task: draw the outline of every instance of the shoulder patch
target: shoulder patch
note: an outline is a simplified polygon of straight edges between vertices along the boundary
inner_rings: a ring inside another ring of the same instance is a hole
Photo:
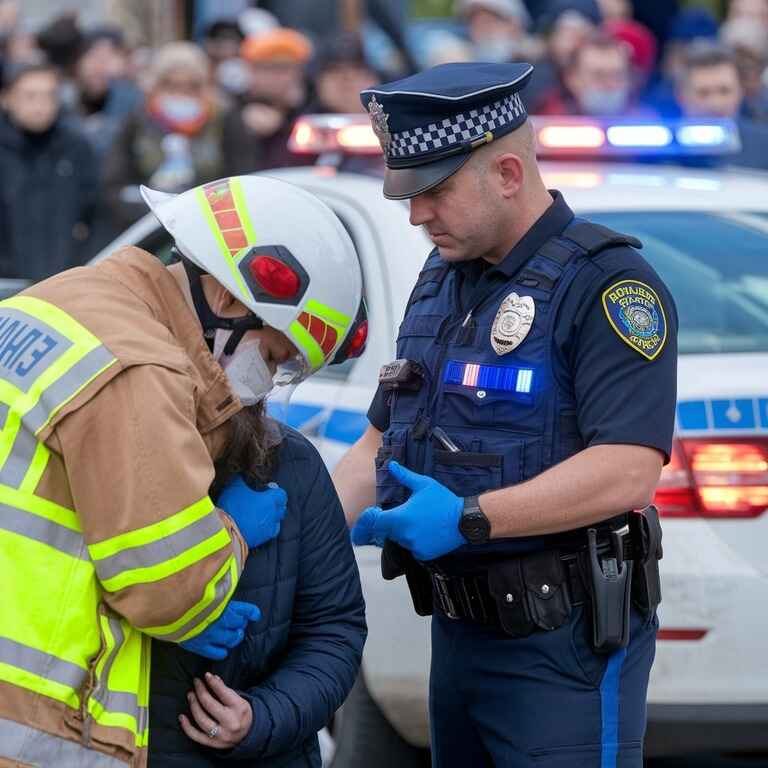
[[[627,279],[616,282],[602,293],[602,302],[605,313],[612,327],[622,340],[649,360],[655,359],[664,347],[667,335],[667,322],[662,302],[654,289],[638,280]]]

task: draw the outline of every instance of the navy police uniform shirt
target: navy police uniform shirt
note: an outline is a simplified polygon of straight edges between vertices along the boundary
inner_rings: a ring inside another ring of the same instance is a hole
[[[561,369],[570,371],[577,407],[577,426],[586,446],[606,444],[629,444],[653,447],[670,458],[676,401],[677,315],[672,298],[659,276],[635,249],[625,246],[610,248],[591,257],[589,265],[577,274],[561,304],[554,334],[555,353],[564,364]],[[456,317],[462,316],[473,295],[481,295],[516,274],[547,240],[561,234],[575,216],[559,192],[553,192],[554,202],[499,265],[493,266],[479,259],[452,265],[459,272],[461,305],[455,308]],[[645,294],[661,310],[666,331],[663,343],[639,348],[621,321],[619,311],[622,297]],[[389,426],[388,394],[379,388],[368,411],[368,420],[383,433]]]

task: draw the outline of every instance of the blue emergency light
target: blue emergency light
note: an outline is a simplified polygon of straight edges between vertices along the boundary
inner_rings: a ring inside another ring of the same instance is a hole
[[[710,156],[732,154],[741,148],[737,126],[733,121],[718,119],[696,119],[660,120],[619,118],[606,119],[579,117],[535,117],[531,117],[537,132],[537,155],[551,157],[584,156],[594,157],[691,156]]]

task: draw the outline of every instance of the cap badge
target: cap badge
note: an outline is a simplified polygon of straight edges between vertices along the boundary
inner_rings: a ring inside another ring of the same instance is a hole
[[[515,291],[502,300],[492,326],[490,336],[491,344],[497,355],[503,355],[515,349],[523,342],[530,330],[535,316],[535,306],[533,298],[529,296],[520,297]]]
[[[378,103],[374,95],[368,103],[368,110],[373,130],[381,145],[384,155],[388,154],[391,137],[388,125],[388,121],[389,115],[385,113],[382,105]]]

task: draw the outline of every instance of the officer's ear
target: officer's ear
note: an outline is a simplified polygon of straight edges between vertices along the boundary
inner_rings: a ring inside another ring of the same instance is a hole
[[[523,183],[524,177],[524,163],[520,156],[513,153],[505,153],[495,157],[494,162],[501,193],[504,198],[508,199],[517,195]]]

